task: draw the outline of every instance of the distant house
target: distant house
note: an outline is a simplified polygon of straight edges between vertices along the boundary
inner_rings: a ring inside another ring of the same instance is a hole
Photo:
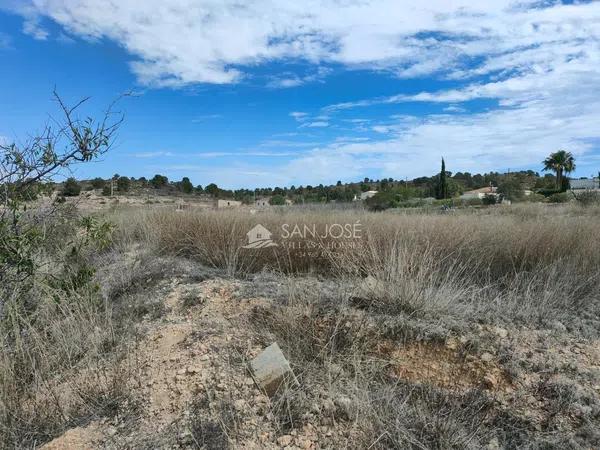
[[[255,199],[254,206],[260,208],[267,207],[271,206],[271,198],[269,197],[264,197],[262,198]],[[292,200],[286,198],[284,204],[288,206],[293,204]]]
[[[599,178],[594,178],[590,179],[584,178],[586,179],[570,179],[569,181],[571,190],[593,190],[600,189],[599,182]]]
[[[368,190],[370,191],[362,192],[360,195],[360,200],[362,200],[363,201],[373,197],[374,196],[379,192],[374,190]]]
[[[266,197],[262,197],[255,200],[254,205],[257,207],[266,207],[270,206],[270,198]]]
[[[242,201],[219,199],[216,201],[216,205],[215,205],[217,209],[234,208],[240,207],[242,205]]]
[[[497,187],[491,186],[465,192],[459,197],[464,200],[477,199],[483,199],[486,195],[490,195],[497,196]]]

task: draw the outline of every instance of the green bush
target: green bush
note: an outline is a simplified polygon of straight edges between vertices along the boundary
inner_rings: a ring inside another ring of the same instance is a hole
[[[188,177],[183,177],[183,179],[179,182],[178,186],[180,190],[184,193],[190,194],[192,193],[194,189],[193,185],[189,179]]]
[[[499,202],[496,196],[494,195],[487,194],[483,197],[482,202],[485,205],[493,205]]]
[[[127,177],[123,176],[118,178],[117,183],[117,188],[119,192],[125,192],[129,191],[130,187],[130,179]]]
[[[555,194],[561,193],[562,191],[558,189],[552,188],[544,188],[546,189],[541,189],[537,190],[537,193],[547,198]]]
[[[105,196],[110,196],[111,194],[111,190],[110,185],[106,184],[103,188],[102,191],[102,195]]]
[[[285,198],[281,195],[274,195],[269,201],[270,205],[285,205]]]
[[[479,198],[470,198],[463,200],[463,201],[466,206],[479,206],[483,205],[483,200]]]
[[[551,203],[565,203],[569,201],[569,197],[567,193],[565,192],[561,192],[559,193],[555,193],[548,197],[548,201]]]
[[[546,202],[546,197],[540,194],[536,193],[532,193],[529,195],[524,197],[523,199],[525,202],[536,203]]]
[[[365,200],[365,203],[368,209],[372,211],[383,211],[390,208],[397,207],[399,203],[398,199],[396,194],[390,191],[384,191],[376,194],[372,197]]]
[[[508,177],[499,183],[497,192],[507,199],[513,201],[519,201],[523,199],[524,195],[524,191],[523,187],[521,183],[517,178],[513,177]]]
[[[106,181],[103,179],[98,177],[91,180],[91,184],[94,189],[101,189],[106,185]]]
[[[77,181],[75,178],[71,177],[66,180],[64,185],[63,188],[63,192],[62,192],[64,196],[77,196],[80,194],[81,190],[81,186]]]
[[[160,189],[168,184],[168,178],[165,176],[158,174],[156,174],[149,182],[152,187],[156,189]]]

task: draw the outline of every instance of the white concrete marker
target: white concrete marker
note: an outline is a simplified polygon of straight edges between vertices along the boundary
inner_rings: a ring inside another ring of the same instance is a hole
[[[260,387],[270,396],[274,395],[284,381],[291,381],[296,384],[298,383],[288,362],[277,343],[275,342],[268,347],[255,358],[251,362],[251,366],[256,380]]]

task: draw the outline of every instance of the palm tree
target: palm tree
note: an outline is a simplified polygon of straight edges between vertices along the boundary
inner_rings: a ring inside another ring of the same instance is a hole
[[[563,174],[568,174],[575,170],[575,160],[572,154],[565,150],[559,150],[552,153],[543,161],[544,166],[543,171],[552,171],[556,173],[556,179],[557,189],[562,189],[563,185]]]

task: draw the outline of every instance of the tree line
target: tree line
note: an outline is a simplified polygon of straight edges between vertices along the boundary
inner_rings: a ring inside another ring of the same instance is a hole
[[[150,178],[143,177],[137,178],[114,174],[110,179],[98,178],[78,181],[74,178],[67,179],[62,185],[61,193],[66,196],[78,196],[82,190],[101,190],[102,194],[108,196],[146,189],[158,191],[167,194],[175,194],[200,195],[214,198],[238,200],[244,203],[250,203],[259,198],[269,198],[272,204],[284,204],[286,199],[299,203],[350,202],[360,197],[361,193],[368,191],[378,191],[377,198],[370,203],[379,202],[392,205],[412,199],[434,198],[440,200],[457,197],[467,191],[492,186],[496,187],[499,193],[512,200],[519,200],[525,190],[530,190],[546,196],[565,191],[568,187],[569,179],[567,175],[575,169],[575,160],[572,154],[562,149],[549,155],[543,162],[543,171],[552,173],[541,174],[532,170],[525,170],[505,173],[495,172],[482,173],[458,172],[454,173],[446,169],[446,162],[442,157],[440,173],[432,176],[401,180],[392,178],[372,179],[367,177],[360,181],[345,183],[341,181],[331,185],[313,185],[281,187],[261,187],[253,189],[223,189],[214,183],[194,186],[188,176],[178,181],[171,181],[166,175],[156,174]],[[35,196],[36,192],[51,192],[56,183],[48,182],[30,190],[30,196]]]

